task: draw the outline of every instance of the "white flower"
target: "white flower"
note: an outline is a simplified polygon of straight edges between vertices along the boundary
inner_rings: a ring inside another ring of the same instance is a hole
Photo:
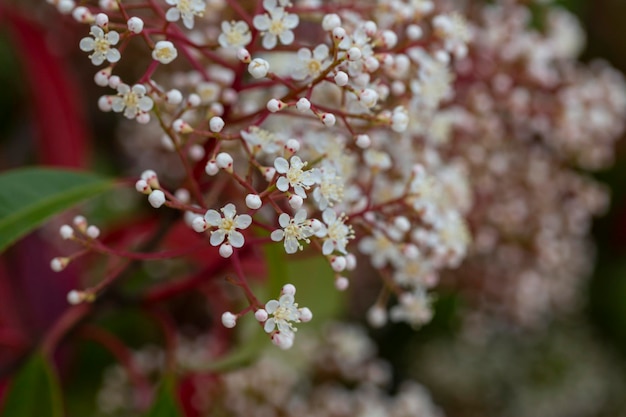
[[[183,23],[186,28],[192,29],[194,25],[194,16],[202,17],[204,13],[206,6],[205,2],[202,0],[166,0],[167,4],[174,6],[167,11],[166,16],[166,20],[170,22],[174,22],[179,20],[182,16]]]
[[[265,49],[272,49],[277,45],[277,37],[283,45],[290,45],[294,40],[294,34],[292,30],[299,25],[299,19],[297,15],[288,13],[281,7],[277,7],[277,0],[265,0],[263,4],[268,13],[261,15],[256,15],[253,20],[253,24],[256,29],[263,32],[263,37],[262,44]]]
[[[251,126],[248,131],[242,130],[240,133],[245,142],[250,146],[252,154],[256,154],[262,152],[269,154],[277,153],[283,148],[284,142],[273,133],[269,131],[260,128],[256,126]]]
[[[236,215],[236,209],[233,203],[227,203],[221,210],[224,216],[220,215],[216,210],[208,210],[205,214],[204,218],[207,224],[218,228],[212,231],[210,241],[211,245],[216,246],[220,245],[226,240],[232,247],[239,248],[244,245],[244,236],[236,229],[246,229],[252,222],[251,216],[245,214],[241,215]]]
[[[168,41],[160,41],[155,44],[155,48],[152,52],[152,58],[157,61],[163,64],[167,64],[173,61],[177,56],[177,51],[172,42]]]
[[[431,306],[432,300],[423,288],[418,287],[411,293],[403,293],[399,298],[400,303],[392,307],[390,311],[391,320],[395,322],[403,321],[413,326],[418,326],[426,323],[431,320],[433,313]]]
[[[329,50],[328,46],[324,44],[320,44],[312,52],[307,48],[302,48],[297,52],[298,60],[298,64],[291,75],[293,79],[299,80],[303,80],[308,77],[317,77],[328,65],[327,61],[329,57]]]
[[[94,38],[88,37],[81,39],[79,46],[82,51],[89,52],[94,51],[89,57],[94,65],[100,65],[106,60],[112,63],[118,62],[122,54],[115,48],[111,48],[119,42],[119,34],[115,31],[110,31],[106,34],[100,27],[93,25],[90,30],[90,34]]]
[[[372,265],[376,268],[383,268],[388,263],[392,263],[400,259],[402,255],[398,245],[389,239],[382,233],[376,230],[375,229],[373,236],[365,236],[359,243],[358,248],[362,253],[370,256]]]
[[[261,58],[255,58],[249,63],[248,67],[248,71],[255,79],[259,79],[265,77],[269,71],[270,67],[269,63],[265,60]]]
[[[320,210],[325,210],[328,206],[332,207],[335,202],[342,202],[344,195],[344,181],[336,173],[335,169],[330,167],[323,167],[320,171],[320,177],[319,186],[313,192],[313,198],[317,203]]]
[[[147,112],[151,110],[153,106],[153,100],[149,97],[145,96],[146,90],[144,86],[139,84],[134,85],[132,88],[127,85],[122,83],[117,87],[118,95],[112,98],[112,110],[116,112],[120,112],[124,111],[124,116],[130,119],[137,117],[139,114]]]
[[[349,240],[355,237],[354,232],[351,226],[345,224],[346,218],[345,213],[338,217],[333,209],[327,208],[322,214],[322,218],[326,225],[320,232],[316,233],[317,236],[324,237],[324,242],[322,248],[323,255],[329,255],[335,250],[345,255],[347,252],[346,247]]]
[[[221,26],[222,32],[218,38],[219,45],[225,48],[235,48],[239,49],[244,47],[250,43],[252,38],[248,25],[243,21],[230,21],[232,22],[222,21]]]
[[[300,243],[301,239],[308,243],[310,242],[309,237],[313,235],[314,232],[311,226],[311,220],[308,220],[306,210],[300,208],[292,219],[287,213],[282,213],[279,217],[279,224],[283,229],[274,230],[271,234],[271,239],[274,241],[279,241],[284,239],[284,246],[287,254],[292,254],[304,248]]]
[[[319,170],[315,169],[304,171],[302,168],[306,167],[307,163],[302,161],[298,156],[292,156],[289,162],[285,159],[281,157],[276,158],[274,165],[278,173],[286,175],[278,177],[276,185],[279,190],[285,192],[291,187],[292,187],[297,195],[303,198],[307,198],[305,190],[308,190],[311,186],[319,181]]]
[[[264,326],[265,332],[270,333],[276,329],[282,333],[292,333],[298,330],[291,324],[300,322],[300,313],[298,309],[298,304],[294,302],[294,295],[290,294],[284,294],[277,300],[271,300],[266,303],[265,310],[271,317],[266,320]]]

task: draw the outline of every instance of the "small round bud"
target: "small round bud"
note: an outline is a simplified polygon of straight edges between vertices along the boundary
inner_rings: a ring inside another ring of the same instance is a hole
[[[108,16],[106,14],[102,13],[98,13],[95,17],[95,22],[99,27],[104,28],[107,26],[108,26],[109,20]]]
[[[300,98],[296,104],[296,108],[299,112],[304,113],[311,109],[311,104],[309,100],[308,99],[303,97],[304,98]]]
[[[181,92],[177,89],[174,89],[170,90],[166,93],[165,98],[166,102],[175,105],[182,103],[183,97]]]
[[[224,258],[229,258],[233,253],[233,248],[230,244],[226,243],[225,243],[220,246],[218,251],[220,255]]]
[[[332,269],[336,272],[341,272],[345,270],[347,262],[346,261],[345,257],[341,256],[335,256],[331,258],[330,262]]]
[[[223,115],[224,113],[224,106],[223,104],[219,102],[214,102],[216,103],[211,103],[209,107],[209,115],[213,115],[218,117]],[[229,91],[230,90],[225,90],[225,92]]]
[[[226,312],[221,315],[222,324],[227,328],[234,328],[236,325],[237,320],[237,316],[234,314],[230,312]]]
[[[180,188],[175,191],[175,196],[180,202],[184,203],[188,203],[190,200],[190,193],[187,189],[183,188]]]
[[[79,215],[74,217],[73,222],[74,226],[80,231],[83,233],[86,231],[87,225],[87,221],[85,217],[81,215]]]
[[[142,112],[137,115],[136,118],[135,118],[138,123],[142,124],[146,125],[145,124],[149,123],[150,119],[150,114],[146,112]]]
[[[369,37],[373,37],[376,33],[378,29],[377,25],[375,22],[370,20],[364,23],[363,27],[365,31],[365,32]]]
[[[420,255],[420,251],[418,247],[414,244],[406,244],[403,249],[402,252],[408,259],[416,259]]]
[[[368,149],[371,145],[371,139],[369,135],[365,134],[361,134],[356,137],[356,144],[359,148],[364,149]]]
[[[296,291],[296,287],[292,284],[286,284],[282,287],[281,294],[283,295],[287,294],[288,295],[295,295]]]
[[[145,180],[140,180],[136,181],[135,187],[137,191],[146,195],[151,193],[152,191],[151,187],[148,184]]]
[[[239,97],[239,93],[234,89],[230,88],[227,88],[223,90],[222,95],[222,102],[225,104],[232,104],[236,103]]]
[[[112,109],[112,100],[111,96],[104,95],[99,98],[98,103],[98,107],[101,111],[106,112],[110,112]]]
[[[161,190],[154,190],[149,194],[148,199],[149,203],[155,208],[159,208],[160,207],[164,204],[166,200],[165,195]]]
[[[402,96],[406,91],[406,86],[404,82],[397,80],[392,82],[391,87],[391,93],[395,96]]]
[[[114,76],[109,77],[109,84],[108,82],[109,87],[114,88],[112,89],[117,89],[117,88],[122,82],[120,77],[116,75],[112,75]]]
[[[160,188],[160,186],[156,172],[152,170],[144,170],[141,175],[140,178],[147,182],[152,188]]]
[[[251,55],[249,51],[244,48],[242,48],[237,51],[237,59],[243,63],[250,63],[251,59]]]
[[[193,220],[191,224],[193,230],[199,233],[201,233],[207,230],[208,228],[208,224],[205,219],[201,216],[196,216]]]
[[[266,107],[269,112],[274,113],[280,111],[284,106],[286,104],[279,100],[275,99],[270,99],[267,103]]]
[[[184,120],[179,118],[179,119],[174,120],[172,124],[172,128],[175,132],[185,134],[193,132],[193,128],[185,121]]]
[[[345,29],[341,28],[343,27],[338,26],[333,29],[332,32],[333,39],[335,42],[339,42],[343,40],[346,36],[347,35]]]
[[[322,27],[324,31],[333,31],[333,30],[341,25],[341,19],[337,14],[331,13],[333,14],[326,14],[323,18],[322,23]]]
[[[248,194],[245,199],[245,203],[248,208],[253,209],[259,209],[262,205],[262,201],[261,199],[258,195],[254,194]]]
[[[291,138],[285,143],[284,148],[288,153],[293,154],[299,151],[300,147],[300,143],[297,139]]]
[[[313,315],[310,309],[306,307],[305,307],[298,309],[298,310],[300,314],[300,320],[303,322],[308,322],[312,320],[313,316]]]
[[[86,23],[91,22],[94,20],[94,16],[92,14],[89,10],[89,9],[83,6],[80,6],[75,8],[72,12],[72,16],[77,22],[82,23]]]
[[[71,290],[67,295],[67,300],[69,304],[73,305],[77,305],[84,301],[85,297],[84,293],[76,290]]]
[[[254,58],[250,63],[248,67],[248,71],[252,76],[253,78],[258,79],[265,77],[269,71],[270,65],[266,60],[259,58]]]
[[[273,344],[280,348],[284,350],[290,349],[293,345],[294,339],[294,335],[291,333],[283,333],[277,332],[272,335],[272,340]]]
[[[210,119],[209,123],[209,127],[211,131],[212,132],[217,133],[221,132],[225,125],[224,120],[220,117],[215,116]]]
[[[177,56],[177,50],[172,42],[168,41],[158,41],[155,46],[152,52],[152,58],[162,64],[168,64],[172,62]]]
[[[346,269],[350,271],[354,270],[355,269],[357,264],[356,257],[354,254],[351,253],[346,256]]]
[[[265,181],[271,182],[274,177],[276,173],[276,172],[275,168],[271,167],[266,167],[263,172],[264,178],[267,180]]]
[[[62,238],[62,239],[66,240],[70,239],[74,237],[74,231],[72,227],[66,224],[60,227],[59,233]]]
[[[212,176],[216,175],[219,171],[219,168],[215,160],[209,160],[206,165],[205,167],[205,171],[207,175]]]
[[[301,208],[303,204],[303,198],[298,195],[294,194],[293,194],[288,198],[288,202],[292,209],[297,210]]]
[[[337,85],[341,87],[347,85],[349,80],[348,74],[342,71],[338,71],[335,76],[334,80]]]
[[[449,53],[443,50],[439,50],[434,53],[434,55],[435,59],[444,64],[448,64],[449,63],[451,58],[450,57]]]
[[[368,56],[364,61],[364,65],[366,70],[371,73],[376,71],[380,66],[380,61],[373,56]]]
[[[383,308],[377,305],[374,305],[368,310],[367,315],[367,320],[369,324],[373,327],[378,328],[384,326],[387,322],[387,311]]]
[[[188,151],[189,155],[189,158],[193,161],[199,161],[203,159],[205,155],[205,151],[203,146],[198,144],[193,144],[195,145],[190,146]]]
[[[220,152],[216,157],[216,162],[218,167],[222,169],[224,169],[229,172],[233,172],[233,159],[231,155],[225,152]]]
[[[324,113],[321,117],[322,122],[327,126],[330,127],[334,126],[336,122],[336,119],[334,115],[330,113]]]
[[[350,61],[355,61],[360,59],[362,55],[362,54],[361,50],[357,47],[351,47],[347,52],[347,59]]]
[[[132,18],[128,19],[127,24],[128,30],[136,34],[138,34],[142,32],[144,25],[144,23],[142,19],[138,17],[130,17]]]
[[[75,5],[75,1],[73,0],[60,0],[57,5],[57,7],[58,11],[62,14],[67,14],[71,12],[74,9]]]
[[[411,24],[407,26],[406,31],[406,35],[409,40],[413,41],[417,40],[421,38],[423,34],[423,31],[420,26],[419,26],[415,24]]]
[[[369,88],[367,89],[362,90],[358,97],[361,104],[367,108],[371,108],[375,106],[377,102],[378,98],[378,93],[374,90]]]
[[[69,263],[71,259],[64,257],[56,257],[51,260],[50,265],[51,269],[55,272],[59,272],[65,269]]]
[[[411,226],[411,224],[409,220],[406,216],[396,216],[394,220],[394,226],[399,230],[403,232],[406,232],[410,230]]]
[[[119,7],[116,0],[99,0],[99,7],[104,10],[106,10],[115,11],[119,9]]]
[[[191,93],[187,98],[187,105],[190,107],[197,107],[202,103],[202,99],[199,95],[195,93]]]
[[[109,82],[109,78],[111,75],[111,69],[112,68],[108,67],[106,68],[101,70],[97,72],[94,76],[94,81],[97,85],[101,87],[105,87],[108,86]]]
[[[381,38],[384,46],[385,48],[390,49],[395,47],[398,41],[398,37],[397,37],[396,33],[390,30],[384,30],[381,34]]]
[[[92,239],[96,239],[98,238],[100,234],[100,229],[96,226],[92,225],[87,228],[86,233],[87,236]]]
[[[335,288],[340,291],[345,291],[349,286],[349,281],[346,277],[342,276],[337,276],[334,283],[335,284]]]
[[[268,318],[268,314],[266,310],[261,308],[262,309],[258,309],[254,314],[256,320],[260,322],[265,322]]]

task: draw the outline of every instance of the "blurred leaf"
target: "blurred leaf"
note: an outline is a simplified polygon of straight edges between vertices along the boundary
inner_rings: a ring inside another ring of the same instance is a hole
[[[151,408],[143,417],[173,417],[182,416],[179,403],[177,398],[175,381],[173,377],[165,377],[158,391],[154,402]]]
[[[56,376],[51,366],[41,354],[37,353],[30,358],[16,375],[9,387],[4,406],[2,416],[7,417],[63,417],[63,408],[60,389]]]
[[[38,226],[51,216],[73,206],[81,201],[98,194],[112,187],[113,181],[93,174],[87,173],[41,168],[25,168],[0,174],[0,252]]]

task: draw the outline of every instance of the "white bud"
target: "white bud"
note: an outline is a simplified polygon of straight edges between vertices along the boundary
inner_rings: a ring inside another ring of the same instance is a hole
[[[409,259],[417,259],[417,258],[420,254],[419,248],[414,244],[410,243],[405,245],[402,251],[405,256]]]
[[[300,142],[296,139],[292,138],[288,140],[287,141],[284,146],[284,149],[291,154],[293,154],[299,151],[300,147]]]
[[[191,93],[187,98],[187,105],[190,107],[197,107],[201,104],[202,100],[200,96],[199,95],[195,93]]]
[[[84,293],[81,292],[76,290],[71,290],[67,295],[67,300],[69,304],[73,305],[77,305],[84,301],[85,297]]]
[[[369,37],[373,37],[376,33],[378,29],[377,25],[375,22],[370,20],[370,21],[365,22],[363,26],[365,32]]]
[[[116,75],[112,75],[114,76],[109,77],[109,81],[108,83],[109,87],[114,88],[112,89],[117,89],[117,88],[122,82],[120,77]]]
[[[104,95],[99,98],[98,103],[98,107],[101,111],[106,112],[110,112],[112,109],[112,97],[110,96]]]
[[[102,28],[106,27],[108,25],[109,19],[107,15],[103,13],[98,13],[95,17],[95,23]]]
[[[268,72],[270,67],[269,63],[265,60],[260,58],[254,58],[248,66],[248,72],[254,77],[252,78],[258,79],[262,78],[266,76]]]
[[[387,313],[385,309],[377,305],[373,305],[368,311],[367,314],[367,320],[372,327],[378,328],[384,326],[387,322]]]
[[[216,162],[218,167],[222,169],[224,169],[229,172],[232,172],[233,168],[233,159],[231,155],[225,152],[220,152],[216,157]]]
[[[301,208],[303,204],[303,198],[298,195],[294,194],[293,194],[288,198],[288,202],[292,209],[297,210]]]
[[[396,46],[398,39],[396,33],[390,30],[384,30],[381,34],[382,41],[385,48],[390,49]]]
[[[145,112],[142,112],[137,115],[135,119],[138,123],[142,124],[146,125],[145,124],[149,123],[150,119],[150,114]]]
[[[156,43],[154,48],[152,52],[152,58],[162,64],[168,64],[172,62],[177,56],[177,50],[172,42],[163,40]]]
[[[232,104],[236,103],[239,97],[239,93],[235,90],[231,88],[227,88],[223,90],[222,95],[222,102],[226,104]]]
[[[145,180],[140,180],[136,181],[135,187],[137,191],[146,195],[151,193],[152,189]]]
[[[377,57],[372,56],[368,56],[364,61],[364,65],[366,70],[371,73],[371,72],[375,72],[380,67],[380,63],[378,59],[375,58]]]
[[[233,253],[233,248],[230,244],[226,243],[223,243],[220,247],[218,251],[220,255],[224,258],[229,258]]]
[[[74,226],[80,231],[83,233],[86,231],[87,225],[87,221],[85,217],[81,215],[79,215],[74,217],[73,222]]]
[[[417,40],[421,38],[423,34],[423,31],[420,26],[419,26],[415,24],[410,24],[412,25],[407,26],[406,31],[407,38],[412,41],[413,41]]]
[[[57,5],[57,7],[58,11],[62,14],[67,14],[71,12],[74,9],[75,5],[75,1],[73,0],[60,0]]]
[[[355,61],[360,59],[362,55],[362,54],[361,50],[357,47],[351,47],[347,52],[347,59],[350,61]]]
[[[321,117],[322,122],[327,126],[330,127],[334,126],[336,122],[336,119],[334,115],[330,113],[324,113]]]
[[[311,104],[309,100],[303,97],[304,98],[300,98],[296,104],[296,108],[299,112],[304,113],[311,109]]]
[[[298,309],[300,316],[299,318],[301,322],[308,322],[312,320],[313,316],[313,315],[310,309],[306,307],[305,307]]]
[[[86,23],[91,22],[94,20],[94,16],[92,14],[89,10],[89,9],[83,6],[78,6],[80,7],[77,7],[72,11],[72,15],[75,20],[80,23]]]
[[[262,206],[262,202],[261,197],[255,194],[248,194],[245,199],[246,206],[251,209],[258,209]]]
[[[136,34],[138,34],[142,32],[144,25],[144,23],[142,19],[138,17],[130,17],[132,18],[128,19],[127,24],[128,30]]]
[[[341,87],[347,85],[349,80],[348,74],[342,71],[338,71],[334,78],[334,80],[337,85]]]
[[[192,161],[199,161],[203,159],[205,155],[205,151],[203,146],[198,144],[193,144],[195,145],[190,146],[188,151],[189,157]]]
[[[254,314],[256,320],[260,322],[265,322],[268,318],[268,314],[266,310],[261,308],[262,309],[258,309]]]
[[[152,170],[144,170],[141,175],[140,178],[147,182],[152,188],[160,188],[160,186],[156,172]]]
[[[193,132],[193,128],[185,121],[184,120],[179,118],[179,119],[174,120],[172,124],[172,128],[175,132],[185,134]]]
[[[108,86],[109,80],[110,75],[111,77],[111,69],[112,68],[108,67],[106,68],[101,70],[97,72],[94,76],[94,81],[97,85],[101,87],[104,87]]]
[[[357,136],[356,140],[356,144],[359,148],[364,149],[368,149],[371,145],[371,139],[369,135],[365,134],[361,134]]]
[[[396,216],[394,220],[394,226],[400,230],[400,231],[405,232],[409,231],[411,227],[411,224],[409,220],[406,216]]]
[[[335,42],[339,42],[343,40],[346,36],[346,32],[344,28],[337,26],[339,27],[335,27],[332,31],[332,35]]]
[[[197,215],[199,216],[195,217],[191,223],[193,230],[199,233],[201,233],[207,230],[208,228],[208,224],[204,218],[204,217]]]
[[[166,94],[165,98],[166,102],[171,104],[176,105],[180,104],[182,102],[183,98],[181,91],[177,89],[170,89]]]
[[[264,170],[263,174],[266,181],[271,182],[274,177],[276,173],[276,172],[275,168],[271,167],[266,167]]]
[[[338,276],[335,280],[334,285],[335,283],[335,288],[340,291],[345,291],[349,286],[349,281],[346,277],[342,276]]]
[[[397,132],[403,132],[408,128],[409,118],[407,113],[404,109],[394,110],[391,119],[391,129]]]
[[[149,194],[148,198],[149,202],[154,208],[158,208],[162,206],[165,202],[166,201],[165,194],[160,190],[154,190]]]
[[[359,101],[367,108],[371,108],[375,106],[377,102],[378,98],[378,94],[375,90],[371,89],[368,88],[361,91],[359,95]]]
[[[98,238],[100,234],[100,229],[96,226],[92,225],[87,228],[86,233],[87,236],[92,239],[96,239]]]
[[[434,53],[434,55],[435,59],[444,64],[448,64],[450,61],[450,57],[449,53],[443,50],[439,50]]]
[[[294,337],[293,333],[283,333],[277,332],[272,335],[272,340],[273,344],[282,349],[286,350],[292,347],[294,342]]]
[[[72,227],[66,224],[60,227],[59,233],[62,238],[62,239],[66,240],[70,239],[74,236],[74,232]]]
[[[281,292],[282,295],[286,295],[285,294],[294,296],[296,292],[296,287],[292,284],[288,284],[290,283],[283,285]]]
[[[215,116],[210,119],[209,124],[209,128],[212,132],[217,133],[221,132],[225,125],[224,121],[221,117]]]
[[[181,202],[184,203],[188,203],[190,200],[190,193],[187,189],[183,188],[180,188],[176,190],[174,194],[177,199]]]
[[[356,257],[354,254],[351,253],[346,256],[346,269],[350,271],[354,270],[355,269],[357,264]]]
[[[273,98],[268,101],[266,106],[267,110],[271,112],[271,113],[275,113],[279,111],[284,107],[284,103],[281,101]]]
[[[322,23],[322,27],[324,31],[331,31],[340,26],[341,24],[341,19],[337,14],[331,13],[333,14],[326,14],[323,18]]]
[[[336,272],[341,272],[345,270],[347,262],[344,256],[335,256],[331,258],[330,262],[332,269]]]
[[[250,63],[251,59],[251,57],[250,53],[247,49],[243,48],[242,48],[237,51],[237,59],[241,61],[243,63]]]
[[[393,95],[398,96],[405,94],[406,90],[406,86],[404,82],[397,80],[396,80],[392,82],[391,87],[391,91]]]
[[[326,231],[323,227],[323,223],[318,219],[313,218],[312,220],[311,218],[311,227],[313,231],[314,235],[319,236],[317,237],[322,237],[326,235]]]
[[[217,174],[219,172],[219,168],[215,160],[209,160],[206,165],[205,167],[205,171],[209,176],[213,176]]]
[[[50,265],[51,269],[55,272],[59,272],[65,269],[69,263],[70,259],[65,257],[56,257],[51,260]]]
[[[230,312],[226,312],[222,314],[221,319],[223,325],[227,328],[234,328],[236,325],[237,320],[237,316]]]

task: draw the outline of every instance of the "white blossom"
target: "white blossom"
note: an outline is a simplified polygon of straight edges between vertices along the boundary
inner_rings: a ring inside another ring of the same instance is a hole
[[[263,32],[262,46],[266,49],[273,49],[276,45],[278,40],[285,45],[289,45],[293,42],[295,37],[292,30],[299,25],[299,17],[295,14],[291,14],[287,12],[281,7],[277,7],[277,0],[265,0],[263,4],[267,12],[262,15],[256,15],[253,19],[253,24],[256,29]]]
[[[218,229],[211,231],[211,236],[210,241],[211,245],[216,246],[220,245],[225,241],[236,248],[241,248],[245,242],[243,234],[236,229],[242,230],[248,228],[252,222],[252,218],[248,214],[237,215],[235,205],[231,203],[227,203],[220,211],[223,213],[223,217],[218,211],[211,209],[206,212],[204,218],[207,224]]]
[[[112,47],[119,42],[119,36],[118,32],[112,30],[106,33],[105,33],[103,29],[95,25],[90,28],[90,35],[94,38],[88,37],[82,38],[79,44],[80,50],[87,52],[94,52],[89,57],[94,65],[100,65],[106,60],[111,63],[119,62],[121,55],[117,49]]]
[[[206,6],[204,0],[166,0],[167,4],[174,6],[169,9],[166,14],[166,20],[170,22],[177,22],[182,16],[183,23],[186,28],[192,29],[194,25],[194,16],[203,17]]]
[[[251,41],[252,37],[248,25],[243,21],[230,21],[232,22],[222,21],[221,26],[222,32],[218,38],[218,41],[221,47],[226,48],[232,48],[241,49],[248,45]]]
[[[309,239],[314,233],[313,229],[311,226],[311,220],[307,219],[307,214],[305,209],[299,209],[292,219],[287,213],[282,213],[279,217],[279,225],[283,228],[275,230],[271,233],[271,239],[274,241],[284,240],[284,245],[286,253],[291,254],[303,249],[303,247],[300,241],[304,241],[309,244]]]

